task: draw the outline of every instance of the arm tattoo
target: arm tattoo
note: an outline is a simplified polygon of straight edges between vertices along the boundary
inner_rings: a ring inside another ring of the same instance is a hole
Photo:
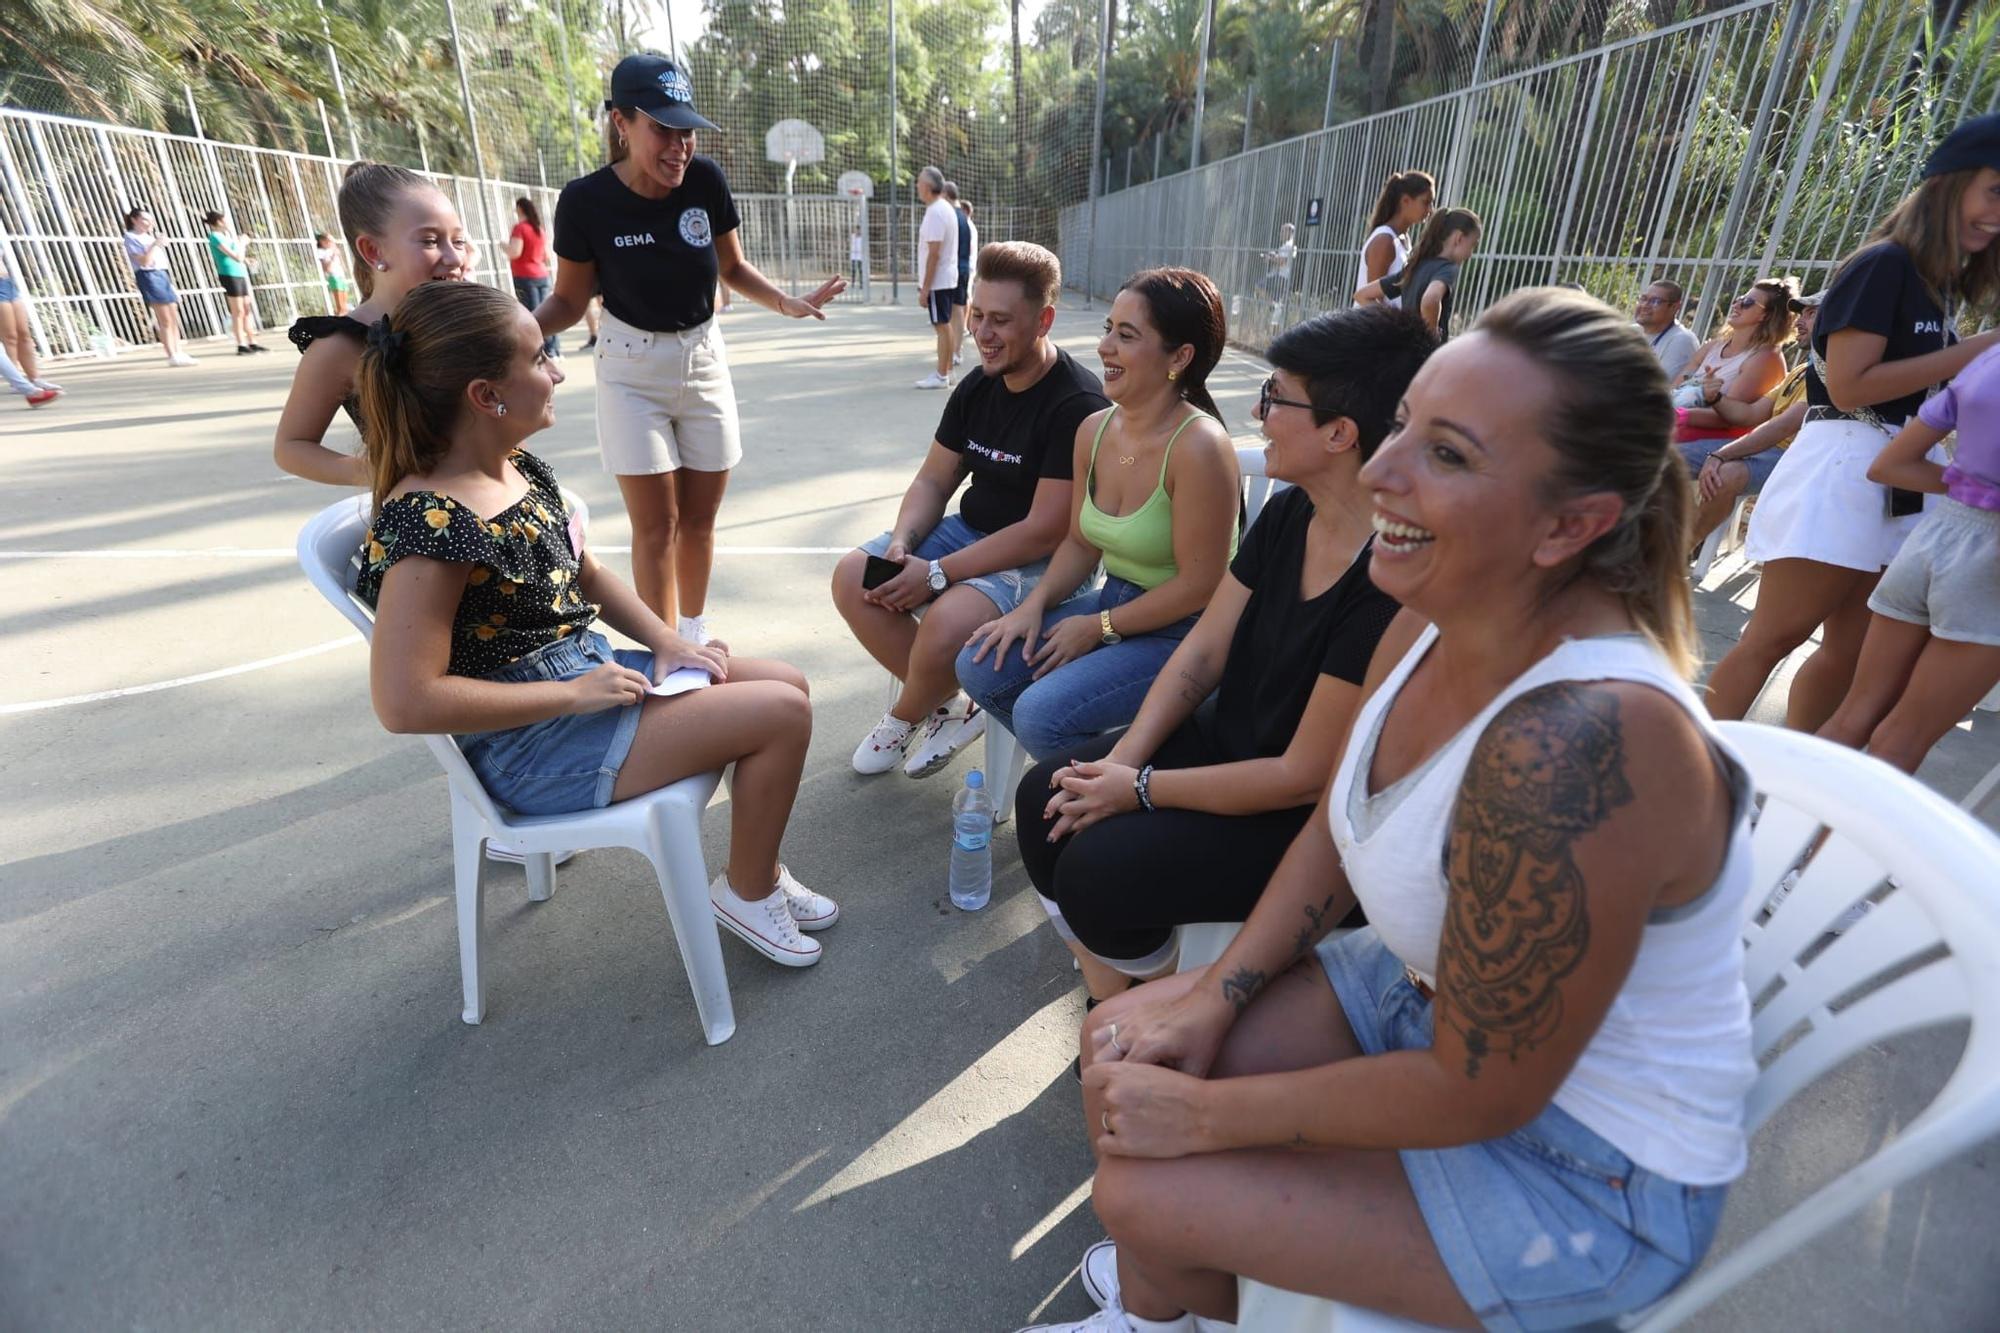
[[[1205,701],[1211,691],[1211,686],[1190,671],[1180,669],[1177,673],[1183,683],[1180,688],[1181,696],[1189,702],[1198,706]]]
[[[1221,990],[1224,997],[1229,1000],[1237,1013],[1241,1014],[1268,979],[1264,972],[1242,966],[1221,982]]]
[[[1626,778],[1617,696],[1601,688],[1566,682],[1526,693],[1503,708],[1478,743],[1460,790],[1447,849],[1448,899],[1438,962],[1438,1018],[1459,1033],[1467,1048],[1466,1075],[1475,1078],[1488,1056],[1517,1057],[1549,1039],[1562,1023],[1561,981],[1579,965],[1589,945],[1586,886],[1573,858],[1573,843],[1634,798]]]
[[[1312,950],[1325,931],[1335,898],[1330,893],[1317,905],[1306,904],[1303,910],[1307,922],[1296,934],[1294,957],[1301,957]]]

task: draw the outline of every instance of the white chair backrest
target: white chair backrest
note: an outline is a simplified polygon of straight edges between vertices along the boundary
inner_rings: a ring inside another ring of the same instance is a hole
[[[299,562],[312,586],[372,644],[373,612],[355,595],[361,544],[372,520],[373,499],[365,494],[341,498],[314,516],[301,528],[296,547]],[[450,785],[467,798],[494,826],[502,823],[502,815],[481,786],[451,736],[425,735],[423,739],[445,771]],[[582,499],[565,488],[562,493],[570,509],[569,521],[573,542],[587,531],[588,509]]]
[[[1967,1041],[1953,1074],[1927,1107],[1878,1150],[1708,1268],[1633,1324],[1665,1329],[1897,1185],[2000,1131],[2000,837],[1912,778],[1858,752],[1797,732],[1747,723],[1722,723],[1721,731],[1746,761],[1763,803],[1753,837],[1754,888],[1745,905],[1746,984],[1755,1008],[1753,1044],[1762,1070],[1748,1100],[1745,1119],[1752,1133],[1791,1097],[1830,1069],[1877,1043],[1911,1031],[1969,1019]],[[1825,833],[1790,896],[1765,920],[1763,907],[1770,893]],[[1848,908],[1872,896],[1875,907],[1828,944],[1828,930]]]
[[[1267,474],[1264,449],[1261,444],[1252,445],[1238,444],[1235,449],[1240,473],[1243,479],[1245,508],[1244,523],[1245,530],[1256,521],[1268,499],[1281,488],[1289,484],[1271,480]]]

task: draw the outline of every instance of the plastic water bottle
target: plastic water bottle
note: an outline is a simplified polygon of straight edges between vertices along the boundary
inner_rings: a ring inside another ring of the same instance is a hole
[[[986,906],[990,897],[992,874],[990,842],[996,809],[984,786],[983,773],[973,769],[967,775],[964,787],[953,800],[954,832],[950,865],[949,889],[953,904],[962,910],[977,911]]]

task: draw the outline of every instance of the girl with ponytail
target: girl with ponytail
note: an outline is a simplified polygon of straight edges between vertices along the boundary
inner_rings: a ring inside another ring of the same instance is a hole
[[[317,482],[357,488],[372,484],[368,460],[327,447],[323,440],[337,413],[345,411],[357,431],[365,436],[367,417],[357,390],[357,372],[369,326],[395,309],[407,293],[425,282],[462,280],[470,275],[474,251],[451,201],[431,180],[405,167],[360,160],[348,165],[338,196],[338,213],[364,303],[348,312],[299,318],[287,334],[303,356],[275,431],[274,460],[282,470]]]
[[[1049,759],[1131,721],[1156,676],[1216,589],[1235,550],[1240,481],[1232,445],[1206,383],[1226,344],[1226,319],[1220,294],[1211,279],[1193,270],[1161,267],[1134,275],[1115,298],[1099,346],[1105,393],[1114,405],[1083,420],[1074,442],[1073,522],[1037,586],[1017,608],[979,627],[957,660],[957,678],[973,701],[1008,726],[1030,755]],[[1101,560],[1108,577],[1101,587],[1087,583]]]
[[[1670,439],[1674,417],[1665,374],[1630,318],[1582,294],[1544,287],[1513,294],[1426,362],[1404,394],[1394,433],[1359,472],[1374,509],[1370,578],[1429,627],[1370,666],[1332,781],[1220,961],[1112,996],[1086,1017],[1081,1043],[1085,1122],[1100,1160],[1093,1200],[1115,1243],[1120,1303],[1137,1318],[1186,1329],[1183,1300],[1227,1318],[1243,1253],[1240,1221],[1282,1201],[1300,1239],[1260,1247],[1257,1280],[1432,1326],[1606,1325],[1661,1298],[1700,1264],[1747,1153],[1743,1101],[1757,1074],[1738,934],[1751,884],[1751,784],[1688,685],[1687,480]],[[1520,1258],[1520,1242],[1556,1197],[1587,1215],[1592,1244]],[[1357,904],[1370,927],[1328,936]],[[1347,1238],[1337,1264],[1315,1238]]]
[[[1402,274],[1409,256],[1408,232],[1430,216],[1435,200],[1435,182],[1430,175],[1417,169],[1390,174],[1384,183],[1369,224],[1370,230],[1363,244],[1356,288],[1367,288],[1370,284]],[[1375,296],[1356,303],[1372,303],[1383,298]]]
[[[583,545],[551,468],[521,446],[553,421],[554,390],[563,381],[531,313],[493,288],[467,283],[428,283],[371,328],[358,370],[375,515],[362,552],[357,594],[377,612],[369,675],[376,714],[390,732],[452,735],[489,795],[524,815],[556,814],[598,808],[733,763],[730,861],[709,889],[717,922],[783,966],[817,962],[821,947],[799,933],[832,925],[839,908],[799,884],[777,858],[810,739],[811,713],[804,676],[787,664],[731,657],[724,644],[693,644],[669,627]],[[599,618],[643,646],[616,650],[593,627]],[[682,668],[690,671],[670,698],[654,688]]]

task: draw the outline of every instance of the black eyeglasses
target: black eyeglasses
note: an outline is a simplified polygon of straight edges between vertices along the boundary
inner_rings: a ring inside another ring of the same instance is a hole
[[[1273,406],[1291,406],[1311,410],[1315,406],[1308,402],[1277,397],[1274,391],[1276,387],[1275,374],[1265,380],[1260,388],[1257,415],[1259,419],[1266,418]]]

